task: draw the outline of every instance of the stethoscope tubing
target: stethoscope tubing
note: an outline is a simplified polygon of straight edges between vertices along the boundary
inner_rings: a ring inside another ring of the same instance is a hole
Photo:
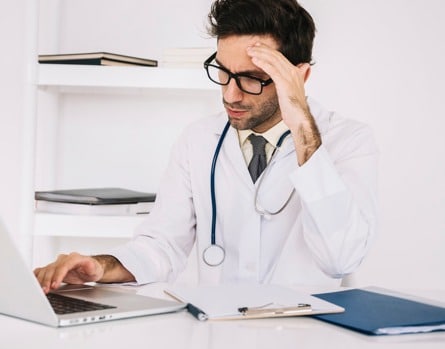
[[[270,218],[270,217],[278,214],[283,211],[290,201],[295,192],[295,187],[292,191],[285,203],[281,207],[281,208],[275,211],[269,211],[263,208],[258,206],[258,193],[264,179],[268,173],[270,169],[270,165],[267,165],[262,175],[258,180],[258,184],[256,187],[254,195],[254,199],[255,211],[259,214]],[[290,130],[288,130],[282,134],[279,139],[272,154],[269,164],[271,164],[276,154],[281,148],[281,146],[285,138],[290,134]]]
[[[212,211],[211,234],[211,245],[216,245],[216,221],[217,213],[215,187],[215,170],[217,161],[223,141],[227,133],[230,126],[230,122],[228,121],[225,126],[223,130],[220,138],[217,145],[212,162],[211,168],[210,181],[210,187],[211,197]]]

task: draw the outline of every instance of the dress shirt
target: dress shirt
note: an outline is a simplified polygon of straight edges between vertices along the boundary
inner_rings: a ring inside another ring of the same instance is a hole
[[[244,157],[247,165],[251,160],[253,155],[253,151],[251,143],[248,138],[252,133],[263,136],[267,141],[265,149],[266,153],[267,162],[269,162],[271,158],[273,152],[278,141],[282,134],[288,130],[288,128],[282,120],[281,121],[265,132],[263,133],[258,133],[251,130],[238,130],[238,134],[239,142]]]

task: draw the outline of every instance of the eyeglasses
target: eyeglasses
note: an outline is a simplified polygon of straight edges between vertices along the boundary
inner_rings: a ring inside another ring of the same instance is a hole
[[[254,95],[259,95],[263,92],[263,87],[267,86],[274,81],[270,78],[267,80],[263,80],[259,78],[243,73],[238,73],[236,74],[231,72],[227,69],[221,66],[213,64],[209,64],[215,59],[217,53],[215,51],[204,63],[204,67],[210,80],[216,84],[224,86],[228,85],[231,79],[235,79],[237,85],[240,90],[246,93]]]

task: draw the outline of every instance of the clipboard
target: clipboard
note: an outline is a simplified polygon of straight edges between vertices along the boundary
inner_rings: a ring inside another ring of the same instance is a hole
[[[343,312],[344,308],[310,295],[285,287],[274,285],[259,285],[228,284],[230,285],[206,286],[189,287],[183,286],[174,286],[164,291],[168,295],[177,300],[187,304],[187,310],[197,319],[201,321],[212,320],[252,319],[281,317],[300,316],[321,314],[338,313]]]

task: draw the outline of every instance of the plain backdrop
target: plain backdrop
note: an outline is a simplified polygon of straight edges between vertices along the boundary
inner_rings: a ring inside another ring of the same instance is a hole
[[[379,182],[380,224],[379,233],[370,253],[354,277],[357,284],[409,289],[445,289],[445,138],[443,134],[445,116],[443,111],[445,71],[445,23],[442,18],[445,8],[442,0],[329,0],[304,0],[303,4],[314,17],[317,27],[312,74],[306,92],[328,108],[371,125],[380,149]],[[0,214],[9,228],[25,234],[29,228],[22,224],[23,201],[32,194],[23,188],[23,178],[30,169],[24,160],[32,123],[26,116],[30,101],[29,62],[34,61],[27,55],[36,43],[38,53],[110,51],[162,60],[163,49],[171,47],[188,47],[215,46],[215,41],[207,38],[204,28],[210,0],[185,1],[169,0],[158,2],[139,0],[80,0],[74,1],[40,0],[40,24],[33,23],[32,1],[2,0],[0,39],[3,48],[0,58],[0,156],[2,160],[0,190]],[[176,126],[175,136],[188,121],[212,111],[194,104],[183,114],[169,115],[171,124],[164,124],[163,103],[150,104],[133,96],[124,96],[115,99],[116,108],[131,102],[137,111],[131,120],[158,130]],[[109,102],[97,96],[88,106],[72,108],[82,96],[74,96],[63,103],[61,150],[75,159],[70,163],[60,161],[61,183],[70,183],[71,179],[65,173],[78,165],[75,149],[66,142],[82,129],[69,113],[76,113],[85,118]],[[150,184],[144,185],[141,177],[127,177],[139,185],[138,189],[155,189],[174,137],[155,141],[163,142],[155,154],[146,158],[153,162]],[[89,120],[90,129],[98,132],[103,114]],[[162,116],[148,121],[142,118],[147,109]],[[187,96],[170,96],[182,103],[187,106]],[[117,122],[115,131],[126,122],[111,113]],[[130,160],[122,167],[135,171]],[[136,139],[144,138],[138,129]],[[120,176],[124,169],[115,169]]]

